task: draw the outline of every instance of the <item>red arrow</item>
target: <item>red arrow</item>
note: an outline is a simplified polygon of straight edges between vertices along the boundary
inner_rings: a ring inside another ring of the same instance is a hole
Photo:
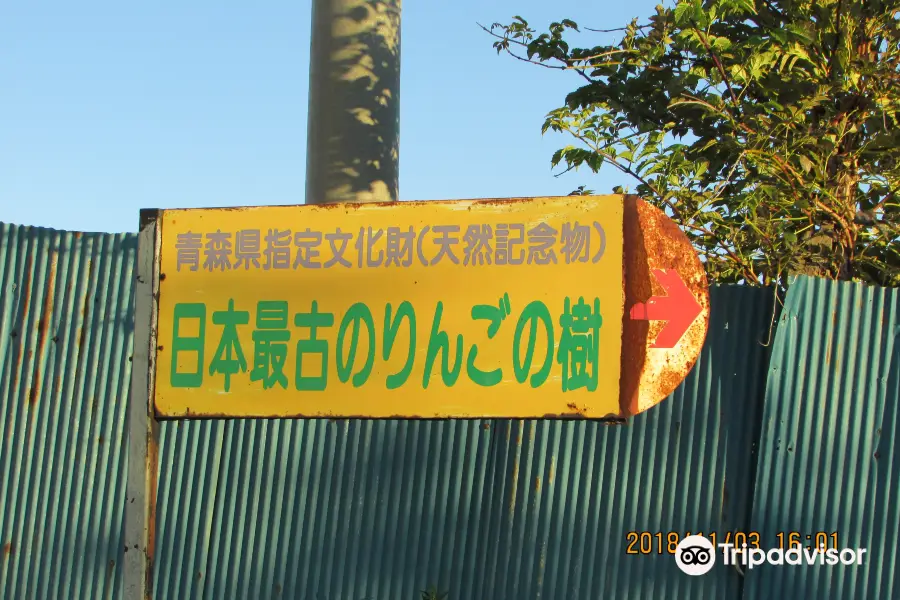
[[[676,271],[672,270],[667,272],[659,269],[654,269],[653,274],[666,291],[667,296],[653,296],[645,303],[638,303],[632,306],[630,316],[632,320],[668,321],[657,337],[652,348],[673,348],[683,336],[699,315],[702,308]]]

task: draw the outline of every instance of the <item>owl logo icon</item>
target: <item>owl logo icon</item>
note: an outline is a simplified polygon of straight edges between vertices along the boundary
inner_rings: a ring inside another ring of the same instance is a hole
[[[715,549],[710,540],[703,536],[697,535],[691,535],[682,539],[676,548],[675,554],[676,564],[682,572],[692,576],[697,576],[705,574],[711,570],[715,563]]]

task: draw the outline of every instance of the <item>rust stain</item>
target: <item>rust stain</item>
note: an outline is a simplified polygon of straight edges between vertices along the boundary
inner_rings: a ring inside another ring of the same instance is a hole
[[[485,423],[482,424],[482,429],[485,430],[489,430],[490,428],[490,423],[485,422]]]
[[[88,314],[88,310],[90,298],[90,293],[86,289],[85,293],[84,300],[82,304],[81,313],[82,319],[86,319]]]
[[[3,555],[6,557],[10,556],[13,552],[14,551],[14,547],[12,543],[11,542],[7,542],[2,546]]]
[[[245,212],[249,209],[254,207],[236,207],[233,206],[229,207],[220,207],[216,209],[225,212]],[[173,219],[173,223],[175,222]]]
[[[709,307],[708,284],[703,266],[688,239],[675,223],[660,210],[635,196],[625,196],[623,233],[625,246],[624,271],[625,304],[623,318],[620,391],[620,409],[623,416],[629,417],[644,411],[660,402],[674,391],[694,366],[704,343],[709,323]],[[676,270],[701,307],[701,312],[674,349],[651,349],[652,342],[666,325],[665,321],[639,321],[630,319],[630,309],[635,303],[646,302],[651,296],[667,294],[651,273],[653,269]]]
[[[516,204],[535,200],[533,198],[515,197],[510,198],[497,198],[485,199],[469,200],[474,205],[479,205],[498,206]]]
[[[89,290],[85,290],[85,295],[81,310],[82,324],[79,329],[77,345],[78,348],[83,347],[86,338],[89,306],[90,302],[90,294]],[[93,262],[88,259],[88,273],[87,280],[92,281],[93,266]]]
[[[586,417],[588,411],[587,407],[579,407],[575,402],[571,402],[567,404],[567,408],[576,414],[572,416]]]
[[[22,299],[22,314],[27,314],[31,299],[32,271],[33,262],[32,257],[29,256],[26,260],[24,271],[26,278],[24,281],[23,289],[21,297]]]
[[[47,283],[38,324],[36,357],[32,373],[32,386],[29,391],[28,402],[34,406],[39,398],[42,381],[41,365],[44,346],[48,337],[48,333],[52,319],[53,302],[55,291],[58,260],[57,255],[51,255]]]
[[[556,458],[557,457],[553,456],[550,463],[548,477],[548,483],[552,483],[554,479],[555,474]]]
[[[21,354],[18,352],[16,352],[17,356],[17,360],[18,364],[13,368],[13,372],[12,385],[11,389],[13,390],[17,389],[17,386],[22,365],[21,364]],[[14,353],[17,349],[16,345],[13,345]],[[15,338],[15,332],[13,332],[11,337]]]
[[[23,320],[28,314],[31,298],[31,290],[33,279],[32,269],[33,265],[33,260],[31,256],[28,256],[25,262],[24,273],[25,277],[20,294],[21,302],[21,312]],[[18,363],[14,369],[12,385],[15,389],[19,381],[20,372],[24,371],[22,363],[22,355],[18,352]],[[10,335],[15,340],[18,336],[17,331],[13,330]]]
[[[156,521],[157,490],[158,484],[154,467],[150,472],[146,474],[149,481],[148,506],[150,506],[148,524],[148,545],[146,551],[145,559],[149,565],[148,574],[152,573],[152,566],[155,549]],[[148,430],[148,456],[147,460],[149,465],[158,465],[159,448],[158,444],[158,440],[152,431]],[[152,583],[151,577],[147,589],[149,590]],[[153,427],[151,419],[151,428]]]
[[[630,319],[628,313],[630,306],[637,302],[643,301],[652,296],[653,286],[650,275],[641,227],[639,211],[639,201],[634,197],[626,196],[623,211],[623,242],[625,251],[623,262],[623,275],[625,303],[623,315],[620,385],[620,413],[627,418],[638,413],[638,402],[641,376],[646,358],[646,348],[650,322]]]
[[[519,470],[519,465],[518,454],[516,457],[513,468],[512,479],[510,491],[509,511],[512,515],[515,510],[516,499]]]
[[[538,582],[538,588],[542,587],[546,564],[546,544],[542,544],[539,561]]]
[[[606,418],[596,419],[587,419],[587,417],[581,413],[547,413],[539,417],[543,419],[566,420],[571,420],[575,419],[582,420],[603,420]]]
[[[541,482],[540,477],[535,477],[534,490],[536,491],[540,491],[541,487]]]

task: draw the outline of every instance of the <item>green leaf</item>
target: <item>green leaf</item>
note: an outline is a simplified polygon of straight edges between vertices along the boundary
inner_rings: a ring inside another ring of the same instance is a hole
[[[679,0],[674,12],[674,17],[676,22],[679,26],[683,26],[688,20],[693,13],[694,8],[691,0]]]
[[[728,38],[724,37],[717,37],[711,42],[711,47],[718,52],[722,52],[726,51],[732,47],[732,42]]]
[[[692,16],[698,27],[703,28],[707,26],[708,22],[706,10],[704,8],[702,0],[693,0],[693,12]]]

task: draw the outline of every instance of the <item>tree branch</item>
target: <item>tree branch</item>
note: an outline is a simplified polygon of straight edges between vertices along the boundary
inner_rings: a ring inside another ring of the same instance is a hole
[[[494,37],[503,41],[511,42],[520,46],[527,47],[527,43],[511,38],[507,35],[502,35],[495,33],[492,29],[488,28],[480,23],[476,22],[477,25],[490,35]]]
[[[708,42],[704,34],[695,27],[692,28],[696,32],[701,43],[712,58],[728,90],[736,111],[738,106],[738,99],[732,88],[730,80],[719,58]]]
[[[596,29],[588,27],[584,27],[584,29],[589,31],[601,33],[607,33],[624,32],[629,30],[629,27],[624,27],[608,29]],[[633,28],[638,31],[652,27],[652,24],[635,25]]]

